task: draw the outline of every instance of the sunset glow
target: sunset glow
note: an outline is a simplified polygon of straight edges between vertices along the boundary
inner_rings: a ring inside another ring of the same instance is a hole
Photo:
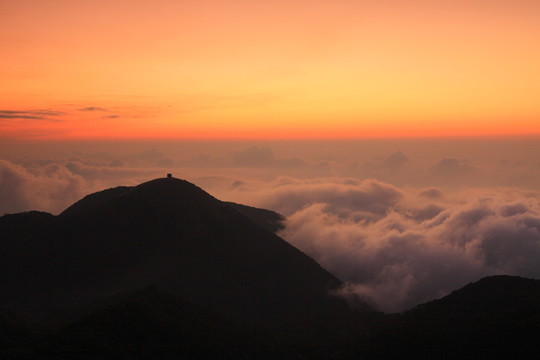
[[[423,0],[401,1],[233,1],[207,0],[194,2],[166,0],[153,1],[5,0],[0,3],[0,138],[5,139],[227,139],[244,138],[260,139],[535,135],[540,134],[540,20],[540,3],[536,1],[427,1]]]

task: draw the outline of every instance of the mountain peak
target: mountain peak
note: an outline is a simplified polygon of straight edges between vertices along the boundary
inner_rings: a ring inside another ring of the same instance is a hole
[[[101,191],[88,195],[65,210],[61,215],[66,216],[89,214],[93,212],[101,212],[107,207],[117,203],[134,205],[137,203],[147,206],[161,206],[174,203],[177,206],[186,206],[199,207],[205,204],[219,201],[200,188],[188,181],[170,177],[172,178],[160,178],[149,181],[133,187],[121,186]]]
[[[134,191],[147,192],[157,195],[162,195],[174,197],[181,196],[187,196],[191,195],[195,196],[212,196],[197,186],[185,180],[172,177],[168,177],[166,178],[159,178],[148,181],[134,187],[133,188]]]

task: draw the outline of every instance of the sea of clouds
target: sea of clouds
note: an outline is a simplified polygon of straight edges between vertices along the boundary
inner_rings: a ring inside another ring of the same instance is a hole
[[[313,258],[345,283],[338,293],[351,301],[365,301],[385,312],[402,311],[420,303],[443,296],[468,283],[489,275],[506,274],[540,278],[540,168],[534,154],[527,152],[504,156],[464,157],[458,152],[436,149],[427,156],[420,156],[414,147],[361,154],[352,153],[347,149],[335,155],[321,156],[325,151],[306,150],[299,156],[291,156],[290,147],[280,152],[279,146],[271,147],[237,144],[235,148],[205,152],[203,146],[192,152],[135,147],[124,151],[77,152],[76,156],[38,153],[24,154],[15,152],[0,159],[0,214],[36,210],[58,213],[89,193],[118,185],[132,185],[164,175],[167,171],[193,182],[218,198],[276,210],[287,217],[286,226],[279,235]]]
[[[422,302],[441,297],[468,283],[489,275],[506,274],[540,278],[540,198],[538,193],[505,188],[462,191],[458,193],[447,193],[437,188],[405,189],[375,180],[354,181],[341,179],[289,180],[265,193],[261,202],[287,215],[286,227],[279,235],[311,256],[324,267],[347,283],[340,293],[351,300],[360,299],[386,312],[402,311]]]

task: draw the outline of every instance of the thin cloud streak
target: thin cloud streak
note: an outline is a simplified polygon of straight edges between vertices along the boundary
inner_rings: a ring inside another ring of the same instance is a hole
[[[101,107],[89,106],[91,107],[84,107],[77,110],[81,111],[105,111],[107,110]]]
[[[64,115],[64,113],[59,111],[47,110],[29,110],[25,111],[13,110],[0,110],[0,119],[25,119],[40,120],[47,119],[51,116],[55,117]]]

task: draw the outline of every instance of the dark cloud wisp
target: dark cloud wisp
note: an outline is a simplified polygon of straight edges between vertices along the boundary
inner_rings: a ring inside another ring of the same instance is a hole
[[[0,119],[24,119],[41,120],[48,119],[48,117],[55,117],[64,115],[64,113],[62,112],[50,110],[31,110],[27,111],[11,110],[0,110]]]
[[[92,106],[88,106],[90,107],[84,107],[77,110],[81,111],[107,111],[104,108],[100,107]]]

